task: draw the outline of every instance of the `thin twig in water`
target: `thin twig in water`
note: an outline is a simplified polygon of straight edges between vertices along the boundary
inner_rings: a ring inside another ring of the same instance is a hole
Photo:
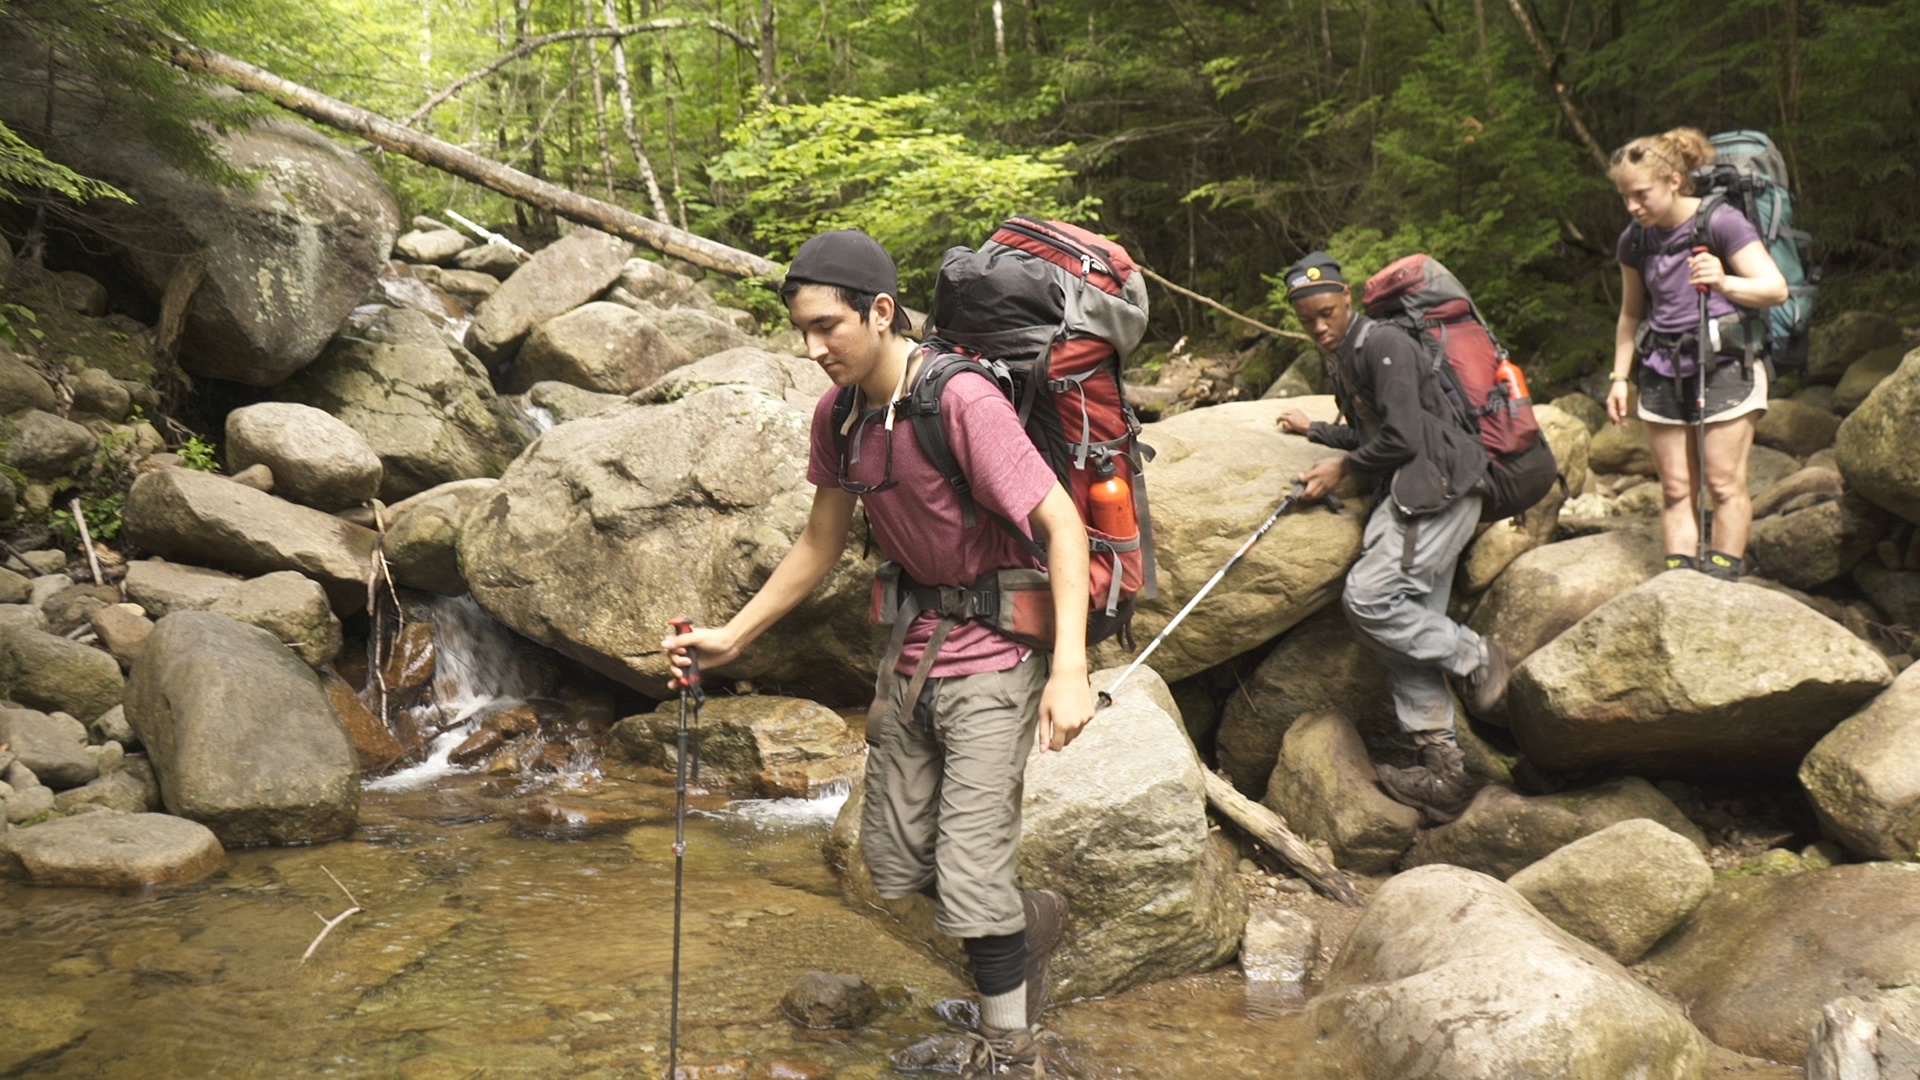
[[[323,865],[322,870],[347,897],[352,906],[331,920],[314,911],[315,916],[323,922],[323,928],[307,948],[300,961],[303,965],[307,961],[333,928],[354,914],[361,913],[363,909],[350,891]]]

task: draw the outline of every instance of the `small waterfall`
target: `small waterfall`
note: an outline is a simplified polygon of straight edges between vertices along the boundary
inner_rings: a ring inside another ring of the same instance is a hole
[[[530,438],[538,435],[553,428],[558,421],[547,407],[532,403],[530,394],[502,395],[500,400],[511,409]]]

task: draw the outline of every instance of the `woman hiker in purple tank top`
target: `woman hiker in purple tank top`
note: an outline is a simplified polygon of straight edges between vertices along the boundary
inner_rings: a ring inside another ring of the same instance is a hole
[[[1693,171],[1711,162],[1715,154],[1702,131],[1679,128],[1634,140],[1612,154],[1609,174],[1635,223],[1622,232],[1617,247],[1623,290],[1606,411],[1615,424],[1626,423],[1633,360],[1640,357],[1638,417],[1643,420],[1664,496],[1661,526],[1667,569],[1697,569],[1732,581],[1739,578],[1752,517],[1747,481],[1748,459],[1759,415],[1766,410],[1768,373],[1764,362],[1747,363],[1734,337],[1740,308],[1763,309],[1786,301],[1789,288],[1755,229],[1736,207],[1722,204],[1712,209],[1705,227],[1705,253],[1690,252],[1693,222],[1702,200],[1691,192]],[[1704,411],[1697,407],[1698,288],[1708,289],[1708,315],[1726,334],[1710,342]],[[1713,510],[1710,543],[1699,543],[1698,473],[1689,428],[1705,411],[1705,479]],[[1708,548],[1705,564],[1696,564],[1695,552]]]

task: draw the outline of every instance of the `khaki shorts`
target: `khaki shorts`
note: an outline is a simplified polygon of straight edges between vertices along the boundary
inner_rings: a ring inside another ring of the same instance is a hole
[[[1047,654],[1037,653],[1005,671],[928,679],[908,725],[891,718],[878,726],[867,764],[860,847],[881,897],[898,900],[937,883],[937,931],[960,938],[1010,934],[1026,925],[1016,880],[1025,765],[1035,739],[1040,698],[1048,675]],[[898,717],[910,676],[894,674],[888,686]]]

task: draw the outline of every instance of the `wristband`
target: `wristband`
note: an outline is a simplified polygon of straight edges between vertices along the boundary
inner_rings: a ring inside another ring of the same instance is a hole
[[[1610,380],[1614,383],[1626,383],[1630,382],[1630,376],[1623,374],[1613,374]]]

